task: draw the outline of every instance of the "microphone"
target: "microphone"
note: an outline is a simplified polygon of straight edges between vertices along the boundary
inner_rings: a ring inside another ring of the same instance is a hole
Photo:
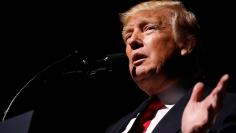
[[[74,59],[72,65],[69,65],[69,70],[67,69],[62,73],[63,75],[70,74],[78,73],[79,74],[84,74],[87,76],[91,76],[95,75],[99,72],[112,72],[114,68],[115,68],[127,62],[127,58],[125,54],[123,53],[116,53],[108,54],[102,58],[96,59],[85,57],[87,58],[78,58],[78,54],[75,52],[72,54],[71,54]]]
[[[109,72],[113,71],[113,68],[117,66],[119,66],[127,61],[127,58],[125,54],[123,53],[112,53],[114,54],[109,54],[102,58],[96,60],[94,65],[94,69],[90,71],[90,76],[94,75],[98,72],[108,71]]]
[[[57,69],[54,67],[62,66],[64,67],[66,63],[67,64],[70,66],[71,69],[71,64],[76,64],[76,67],[72,67],[73,69],[73,71],[67,71],[66,67],[62,70],[66,69],[66,72],[62,71],[62,75],[66,74],[77,73],[81,74],[84,73],[88,74],[86,73],[90,74],[85,76],[95,76],[98,72],[107,71],[111,72],[112,71],[114,66],[118,66],[123,63],[124,63],[126,58],[125,54],[121,53],[117,53],[109,54],[102,58],[96,60],[94,64],[90,64],[90,63],[87,58],[83,58],[83,55],[82,57],[76,49],[74,52],[50,64],[37,73],[24,84],[24,86],[20,88],[20,89],[12,99],[4,112],[2,119],[2,122],[4,122],[11,107],[16,99],[29,85],[43,74],[51,69]],[[90,69],[91,66],[94,69]],[[72,63],[71,61],[72,58]],[[1,123],[1,119],[0,121]]]
[[[124,60],[126,57],[127,56],[123,53],[112,53],[114,54],[109,54],[104,57],[100,59],[97,59],[96,62],[98,65],[102,64],[106,65],[107,63],[107,65],[111,63],[114,63],[115,62]]]

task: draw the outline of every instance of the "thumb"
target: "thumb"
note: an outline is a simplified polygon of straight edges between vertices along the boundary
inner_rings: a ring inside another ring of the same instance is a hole
[[[190,100],[188,101],[193,102],[199,102],[201,99],[203,92],[204,88],[204,84],[200,82],[196,84],[193,89]]]

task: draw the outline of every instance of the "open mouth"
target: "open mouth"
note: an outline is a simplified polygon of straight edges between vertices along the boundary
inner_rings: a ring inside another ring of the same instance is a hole
[[[136,55],[135,53],[132,59],[132,62],[134,66],[136,66],[141,65],[147,56],[146,55],[137,53]]]

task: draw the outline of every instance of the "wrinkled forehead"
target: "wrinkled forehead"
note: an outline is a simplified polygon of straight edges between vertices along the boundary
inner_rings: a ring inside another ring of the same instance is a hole
[[[154,23],[158,25],[163,25],[170,24],[170,23],[169,19],[170,21],[171,12],[169,10],[165,9],[160,9],[156,10],[146,10],[137,12],[132,15],[128,17],[127,18],[126,22],[123,27],[123,30],[128,29],[126,28],[131,27],[139,24],[140,23]]]

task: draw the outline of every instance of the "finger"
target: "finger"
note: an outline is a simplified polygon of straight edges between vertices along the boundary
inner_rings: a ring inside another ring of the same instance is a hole
[[[201,99],[203,92],[204,88],[204,84],[200,82],[196,84],[193,89],[190,100],[188,101],[193,102],[199,102]]]
[[[227,85],[227,83],[229,79],[229,75],[228,74],[224,74],[226,75],[223,75],[215,88],[210,95],[211,95],[211,99],[212,97],[211,102],[212,106],[216,111],[220,109],[223,103],[223,99]]]
[[[211,94],[214,95],[218,96],[222,96],[224,93],[227,86],[228,81],[229,79],[229,75],[228,74],[224,74],[221,78],[220,80],[213,91],[212,92]]]

